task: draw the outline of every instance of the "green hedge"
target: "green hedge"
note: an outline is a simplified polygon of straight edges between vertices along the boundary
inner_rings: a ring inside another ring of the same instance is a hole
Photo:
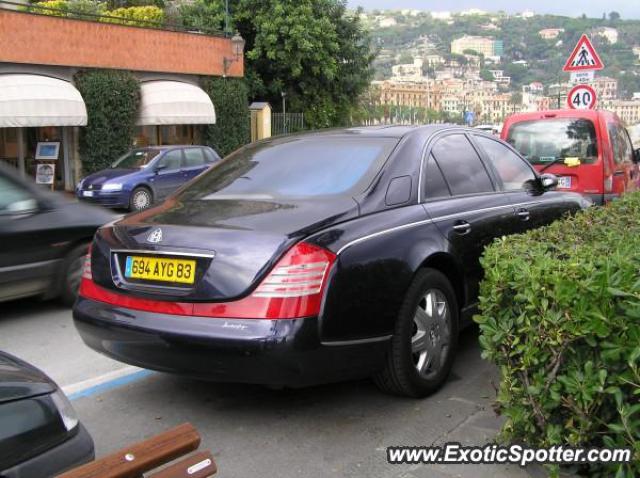
[[[135,26],[150,26],[150,24],[161,24],[165,21],[164,10],[156,6],[132,6],[130,7],[124,7],[106,12],[106,15],[114,18],[105,18],[101,20],[107,23],[112,23]]]
[[[536,446],[558,445],[632,448],[634,456],[630,465],[592,465],[582,470],[593,476],[640,477],[640,196],[637,192],[604,208],[593,208],[544,228],[498,240],[486,250],[482,260],[486,278],[481,285],[480,315],[475,318],[480,325],[483,356],[492,360],[499,366],[501,377],[496,408],[507,418],[499,438],[507,442],[521,442]]]
[[[248,105],[248,90],[244,80],[235,78],[207,78],[202,81],[203,88],[211,98],[216,112],[216,124],[205,126],[204,143],[214,148],[221,156],[225,156],[241,146],[250,142],[250,119]]]
[[[107,167],[118,157],[130,149],[133,143],[136,119],[140,100],[140,86],[136,78],[130,72],[110,70],[88,70],[77,73],[75,83],[83,98],[87,108],[88,120],[87,127],[81,128],[80,143],[80,154],[84,174],[88,174]]]
[[[102,15],[106,14],[106,4],[92,0],[49,0],[36,3],[25,8],[26,10],[45,15],[78,18],[86,18],[86,15]],[[37,7],[43,7],[50,10],[44,10]]]

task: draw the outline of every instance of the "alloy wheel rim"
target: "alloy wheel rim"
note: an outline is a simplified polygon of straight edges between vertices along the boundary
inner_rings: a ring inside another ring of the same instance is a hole
[[[149,206],[150,199],[148,193],[145,191],[139,191],[134,195],[133,202],[134,208],[138,210],[143,209]]]
[[[419,375],[424,378],[431,378],[439,372],[446,361],[448,355],[450,342],[450,310],[448,302],[443,292],[438,289],[429,289],[419,303],[414,315],[413,326],[413,334],[411,338],[411,351],[414,364]]]

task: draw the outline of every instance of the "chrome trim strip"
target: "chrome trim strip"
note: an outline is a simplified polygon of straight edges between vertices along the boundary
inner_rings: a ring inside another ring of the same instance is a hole
[[[340,341],[321,341],[321,345],[326,346],[340,346],[355,345],[381,342],[389,340],[392,338],[392,335],[388,335],[384,336],[368,338],[352,340]]]
[[[466,215],[473,213],[485,212],[495,210],[513,208],[515,214],[515,208],[530,205],[534,205],[539,203],[539,201],[531,202],[512,204],[508,204],[462,212],[447,215],[403,225],[376,232],[356,239],[342,246],[336,253],[336,255],[340,255],[343,251],[352,246],[373,238],[389,233],[408,228],[421,225],[440,222],[460,216]]]
[[[115,253],[138,254],[154,254],[159,255],[182,256],[193,257],[210,258],[214,258],[216,253],[193,253],[189,252],[167,251],[145,250],[139,250],[117,249],[111,249],[110,252]]]
[[[431,223],[434,221],[431,219],[426,220],[420,221],[413,223],[406,224],[377,232],[362,237],[354,240],[346,244],[339,249],[336,253],[337,256],[346,249],[354,245],[372,238],[376,237],[392,232],[416,226]]]

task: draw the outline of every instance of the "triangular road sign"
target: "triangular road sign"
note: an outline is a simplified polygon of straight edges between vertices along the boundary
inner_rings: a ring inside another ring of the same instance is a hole
[[[566,63],[563,69],[565,72],[591,70],[600,70],[605,67],[586,34],[583,34]]]

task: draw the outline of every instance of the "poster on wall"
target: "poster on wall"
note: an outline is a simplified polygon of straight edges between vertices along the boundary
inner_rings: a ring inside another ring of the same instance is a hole
[[[36,184],[53,185],[54,181],[55,165],[51,164],[38,164],[36,168]]]
[[[60,147],[60,142],[38,142],[37,144],[35,158],[36,160],[57,161],[58,159]]]

